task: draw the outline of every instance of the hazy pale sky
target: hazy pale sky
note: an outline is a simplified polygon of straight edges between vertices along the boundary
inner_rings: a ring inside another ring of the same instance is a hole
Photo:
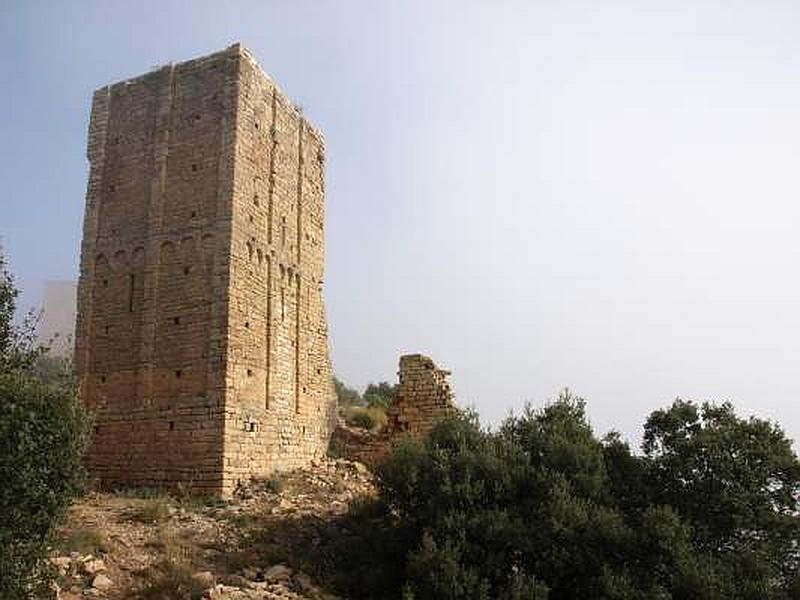
[[[706,1],[344,2],[33,1],[0,3],[0,129],[2,135],[0,236],[30,305],[40,300],[43,280],[76,278],[86,175],[85,140],[91,92],[103,84],[139,74],[157,65],[199,56],[240,40],[325,134],[327,144],[327,268],[325,286],[335,371],[353,386],[395,377],[398,354],[419,351],[450,368],[460,404],[476,406],[486,422],[495,422],[528,400],[540,405],[566,385],[585,398],[598,433],[616,427],[636,441],[645,415],[675,398],[732,400],[741,411],[779,420],[792,438],[800,437],[800,168],[800,3],[793,1]]]

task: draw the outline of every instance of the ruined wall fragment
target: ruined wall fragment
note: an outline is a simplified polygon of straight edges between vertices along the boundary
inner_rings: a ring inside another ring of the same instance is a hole
[[[451,372],[438,368],[431,358],[418,354],[411,354],[400,357],[398,374],[399,380],[398,390],[394,400],[387,410],[387,424],[378,432],[368,432],[340,424],[333,437],[333,443],[339,453],[346,458],[370,464],[378,463],[388,453],[392,445],[404,436],[423,438],[441,421],[454,415],[457,409],[453,402],[453,394],[447,378]]]

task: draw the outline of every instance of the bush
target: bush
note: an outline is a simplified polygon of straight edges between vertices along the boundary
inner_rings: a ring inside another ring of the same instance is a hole
[[[586,418],[583,401],[565,393],[555,402],[538,411],[527,408],[522,415],[509,417],[497,432],[482,430],[473,414],[462,415],[439,424],[426,440],[405,440],[377,470],[377,483],[384,516],[377,525],[374,512],[359,538],[361,568],[352,575],[365,577],[352,587],[371,598],[458,599],[516,598],[561,600],[574,598],[782,600],[797,597],[800,526],[796,511],[800,488],[800,465],[781,429],[762,420],[737,418],[730,407],[679,402],[650,416],[645,428],[644,455],[635,456],[616,434],[597,440]]]
[[[71,375],[65,369],[45,382],[37,374],[35,366],[45,350],[35,345],[34,319],[28,318],[20,328],[13,324],[17,291],[0,252],[0,482],[0,597],[10,600],[33,597],[40,598],[49,596],[50,574],[43,560],[52,541],[55,527],[66,511],[72,499],[81,493],[85,479],[82,458],[88,438],[89,420],[77,400]]]
[[[376,407],[369,408],[355,407],[350,407],[345,410],[345,420],[348,425],[372,431],[384,426],[387,421],[386,413],[383,409]]]
[[[336,377],[334,377],[334,385],[337,396],[338,405],[342,407],[353,406],[363,406],[364,404],[362,397],[357,390],[349,387]]]
[[[398,385],[393,385],[386,382],[381,382],[377,384],[371,383],[366,387],[363,396],[363,401],[369,407],[377,407],[385,411],[394,400],[396,396]]]

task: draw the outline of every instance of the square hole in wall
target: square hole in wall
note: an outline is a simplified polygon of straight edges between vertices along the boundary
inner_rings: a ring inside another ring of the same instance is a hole
[[[169,428],[170,430],[174,430],[174,421],[170,421],[169,424]]]
[[[107,378],[106,377],[105,375],[102,375],[100,378],[101,383],[105,383]]]
[[[174,374],[176,378],[180,378],[182,374],[182,372],[179,368],[179,370],[175,370]]]
[[[191,271],[191,267],[187,266],[185,266],[183,270],[184,275],[188,275]]]
[[[194,172],[196,172],[198,169],[198,165],[195,163],[194,162],[191,166],[191,170]]]
[[[253,372],[252,369],[247,369],[247,375],[248,377],[252,377],[253,376]]]
[[[177,316],[173,318],[173,322],[175,325],[179,325],[181,321],[180,322],[180,317]]]

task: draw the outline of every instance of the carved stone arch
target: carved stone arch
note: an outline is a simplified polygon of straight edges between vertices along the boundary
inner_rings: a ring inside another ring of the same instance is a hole
[[[128,254],[124,249],[120,249],[115,252],[113,256],[112,266],[113,270],[118,271],[125,270],[129,267],[128,258]]]
[[[173,261],[175,258],[176,253],[175,244],[171,241],[166,241],[161,244],[160,250],[159,261],[159,265],[163,265]]]

